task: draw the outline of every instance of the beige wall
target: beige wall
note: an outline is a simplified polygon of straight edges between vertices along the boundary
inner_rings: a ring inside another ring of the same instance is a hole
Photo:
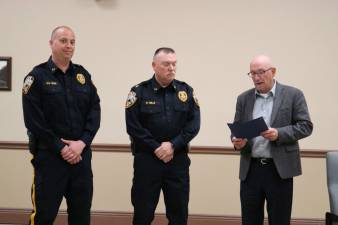
[[[13,56],[13,91],[1,93],[0,141],[25,141],[26,137],[22,119],[21,90],[23,77],[37,64],[47,59],[50,53],[48,42],[51,30],[56,26],[65,24],[73,27],[77,35],[77,50],[73,61],[84,65],[92,74],[102,100],[102,126],[95,140],[96,143],[128,143],[124,122],[124,102],[131,86],[152,76],[151,58],[156,47],[171,46],[177,51],[179,61],[177,78],[186,81],[194,87],[202,107],[202,127],[199,135],[191,144],[210,146],[230,146],[229,132],[224,124],[233,119],[236,96],[253,85],[247,76],[249,60],[255,55],[262,53],[270,55],[278,69],[277,81],[298,87],[304,91],[315,127],[313,135],[301,142],[302,148],[320,150],[337,149],[338,107],[337,103],[338,89],[338,69],[337,65],[338,51],[338,0],[300,0],[272,1],[218,0],[210,1],[192,0],[180,1],[144,0],[140,1],[124,0],[71,0],[47,1],[43,0],[27,1],[12,0],[0,2],[0,25],[1,29],[0,56]],[[238,183],[237,176],[238,158],[234,156],[192,155],[191,213],[239,214]],[[130,209],[129,196],[131,177],[131,156],[124,153],[118,154],[94,153],[95,183],[94,209],[125,211]],[[31,170],[28,160],[30,155],[14,151],[0,151],[1,179],[9,182],[0,186],[0,207],[30,207],[29,188],[31,181]],[[294,215],[301,217],[321,217],[327,206],[324,159],[304,159],[304,175],[296,179]],[[116,177],[126,178],[117,184],[113,181]]]

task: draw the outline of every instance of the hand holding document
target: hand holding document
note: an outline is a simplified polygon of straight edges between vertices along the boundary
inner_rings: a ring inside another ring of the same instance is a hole
[[[232,135],[233,135],[237,138],[243,138],[250,139],[259,136],[261,132],[268,130],[268,127],[265,122],[263,118],[264,117],[259,117],[259,118],[245,122],[242,123],[238,122],[232,123],[228,123],[228,125],[231,131]]]

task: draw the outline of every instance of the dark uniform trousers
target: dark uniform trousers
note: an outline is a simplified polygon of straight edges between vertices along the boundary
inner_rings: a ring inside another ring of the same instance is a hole
[[[133,225],[150,225],[154,217],[155,210],[158,203],[161,189],[162,189],[166,208],[166,215],[169,221],[169,225],[186,225],[188,216],[189,188],[189,172],[190,160],[186,152],[181,152],[174,156],[173,160],[167,163],[165,163],[157,158],[155,154],[141,152],[134,155],[134,174],[132,190],[132,203],[134,207],[134,212]]]
[[[93,177],[91,167],[91,149],[85,148],[82,156],[83,160],[79,164],[72,165],[63,160],[61,156],[52,152],[44,151],[38,151],[33,157],[32,162],[34,169],[34,182],[32,186],[32,201],[34,209],[30,217],[30,225],[52,225],[57,215],[59,207],[64,196],[67,202],[68,220],[68,225],[90,225],[90,211],[93,192]]]
[[[244,181],[241,181],[240,188],[240,194],[242,210],[242,225],[263,225],[264,221],[264,204],[266,199],[267,205],[267,210],[269,222],[269,225],[290,225],[292,203],[293,183],[293,178],[283,179],[279,176],[278,172],[272,159],[266,161],[262,161],[259,159],[252,158],[250,168],[247,177]]]

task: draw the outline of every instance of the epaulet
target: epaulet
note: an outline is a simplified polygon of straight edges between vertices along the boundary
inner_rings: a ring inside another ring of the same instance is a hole
[[[138,85],[135,85],[131,88],[134,90],[140,87],[140,84],[136,84]]]
[[[32,75],[36,76],[40,74],[40,73],[44,73],[46,69],[47,65],[47,62],[43,62],[45,63],[42,63],[38,65],[35,66],[29,74]]]
[[[82,65],[73,63],[72,65],[76,72],[86,76],[87,78],[87,76],[91,77],[90,73],[85,69]]]
[[[47,64],[47,62],[43,62],[45,63],[42,63],[38,65],[37,65],[32,69],[35,70],[33,69],[38,69],[45,68]]]
[[[84,69],[84,67],[82,65],[73,63],[73,65],[74,67]]]
[[[187,83],[185,81],[175,80],[178,84],[183,85],[190,87],[192,87]]]
[[[84,72],[89,73],[82,65],[73,63],[72,66],[73,64],[74,69],[75,69],[82,71],[86,71]]]
[[[185,88],[192,89],[192,87],[187,83],[183,81],[177,80],[175,80],[176,84],[180,86]]]
[[[179,80],[176,80],[175,78],[175,82],[180,84],[184,84],[187,85],[187,83],[183,81]]]
[[[133,90],[134,88],[134,90],[139,88],[140,87],[146,86],[149,82],[149,80],[145,80],[147,81],[142,81],[142,82],[132,87]]]

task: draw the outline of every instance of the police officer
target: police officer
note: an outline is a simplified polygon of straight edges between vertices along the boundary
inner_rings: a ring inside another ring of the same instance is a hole
[[[187,225],[189,193],[189,172],[190,160],[188,156],[188,144],[195,137],[199,131],[200,125],[200,109],[192,88],[184,82],[175,80],[176,66],[176,55],[173,49],[164,47],[156,50],[153,59],[152,66],[155,73],[152,78],[137,85],[132,88],[128,96],[126,104],[126,121],[127,131],[131,139],[131,145],[134,156],[134,176],[131,196],[134,209],[133,225],[150,225],[154,217],[154,213],[158,202],[161,188],[163,192],[166,209],[166,214],[170,225]]]
[[[92,82],[90,74],[81,66],[71,62],[75,47],[75,35],[71,28],[62,25],[53,30],[49,44],[51,48],[52,54],[48,61],[37,66],[25,77],[23,89],[23,109],[25,125],[28,130],[31,150],[33,154],[34,180],[32,187],[32,193],[33,211],[30,217],[30,225],[52,225],[58,212],[59,207],[63,197],[67,200],[68,225],[90,225],[90,212],[93,190],[93,182],[91,166],[91,143],[100,125],[100,101],[95,87]]]

